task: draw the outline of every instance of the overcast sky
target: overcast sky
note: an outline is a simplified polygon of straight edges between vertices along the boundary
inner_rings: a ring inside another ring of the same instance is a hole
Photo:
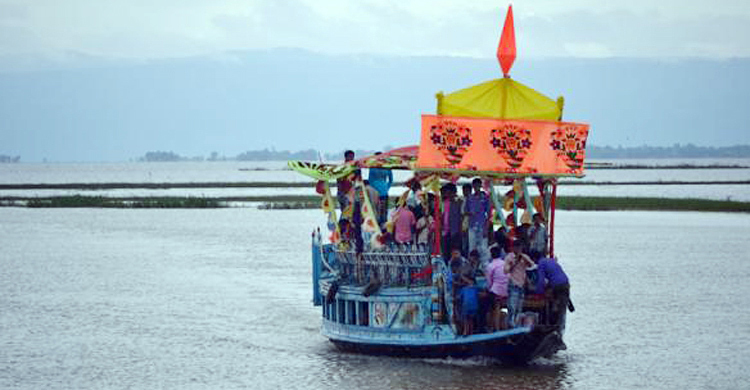
[[[474,56],[493,57],[508,2],[493,0],[223,0],[0,0],[0,56],[7,58],[41,58],[59,61],[91,56],[119,59],[141,60],[199,55],[221,55],[226,51],[278,47],[296,47],[324,53],[361,53]],[[695,1],[691,0],[607,0],[527,0],[514,3],[519,57],[701,57],[722,58],[750,56],[750,0]]]

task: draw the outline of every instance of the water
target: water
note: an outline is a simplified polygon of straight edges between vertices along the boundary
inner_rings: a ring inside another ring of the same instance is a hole
[[[233,182],[299,182],[312,183],[311,179],[292,171],[284,170],[286,162],[248,162],[226,161],[222,162],[117,163],[18,164],[0,164],[0,184],[73,183],[182,183],[193,182],[210,183]],[[560,186],[560,194],[567,196],[618,196],[641,197],[694,198],[721,200],[750,201],[750,186],[746,184],[734,185],[650,185]],[[164,196],[229,197],[299,195],[313,195],[313,188],[177,188],[167,189],[61,190],[0,190],[0,197],[42,197],[80,195],[89,196],[134,197]],[[584,181],[592,182],[693,181],[750,181],[750,168],[737,169],[696,169],[588,170]],[[704,159],[694,160],[664,159],[660,160],[615,160],[619,164],[672,165],[691,163],[703,165],[716,164],[750,166],[750,159]],[[412,171],[394,171],[394,180],[402,182],[410,178]],[[390,194],[399,195],[406,188],[397,186]]]
[[[745,214],[641,212],[558,212],[556,249],[570,277],[577,311],[570,315],[566,339],[569,349],[523,368],[510,368],[490,360],[409,360],[338,353],[318,332],[320,311],[310,305],[310,231],[325,220],[318,210],[274,211],[251,209],[167,210],[51,209],[1,208],[0,219],[0,388],[28,389],[61,388],[275,389],[280,388],[329,389],[677,389],[738,389],[750,384],[750,334],[748,241],[750,218]]]
[[[150,183],[189,182],[308,182],[312,180],[286,168],[286,162],[280,161],[260,162],[218,161],[214,162],[156,162],[150,163],[138,162],[116,163],[36,163],[0,164],[0,184],[69,183]],[[750,180],[750,167],[740,169],[650,169],[644,170],[622,169],[613,170],[609,169],[587,170],[584,180],[589,181],[697,181],[711,180],[716,181]],[[619,164],[666,165],[690,164],[699,165],[713,165],[711,164],[750,166],[750,158],[737,159],[731,158],[706,159],[614,160],[601,161]],[[411,177],[411,171],[394,171],[395,181],[405,181]]]

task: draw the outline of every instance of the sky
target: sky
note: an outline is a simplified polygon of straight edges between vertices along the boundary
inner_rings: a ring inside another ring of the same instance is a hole
[[[471,0],[0,0],[0,155],[22,155],[22,161],[77,161],[128,160],[152,150],[171,150],[190,157],[215,151],[229,155],[266,147],[297,150],[313,147],[327,151],[411,142],[419,123],[420,112],[432,112],[436,90],[450,91],[499,76],[494,56],[509,2]],[[590,141],[601,146],[669,145],[689,142],[707,147],[750,143],[750,130],[742,114],[750,95],[750,1],[634,0],[527,0],[513,2],[518,58],[511,74],[530,78],[522,80],[550,96],[566,95],[566,119],[593,123]],[[381,115],[387,111],[388,130],[360,128],[360,134],[352,135],[350,122],[358,116]],[[311,133],[300,120],[319,116],[319,124]],[[251,121],[269,135],[260,137],[250,126]],[[274,120],[270,113],[292,119],[287,122]],[[388,108],[372,103],[390,100]],[[336,116],[330,115],[330,107],[340,107]],[[363,93],[362,84],[375,92]],[[339,80],[345,72],[351,79]]]
[[[436,55],[492,57],[508,2],[492,0],[243,0],[0,0],[0,59],[46,60],[64,63],[90,57],[133,61],[201,55],[223,56],[230,51],[265,48],[291,47],[332,54],[368,53],[396,55]],[[519,54],[528,57],[635,57],[658,58],[689,57],[719,58],[750,57],[750,2],[743,0],[696,1],[692,0],[566,0],[526,0],[513,3]]]

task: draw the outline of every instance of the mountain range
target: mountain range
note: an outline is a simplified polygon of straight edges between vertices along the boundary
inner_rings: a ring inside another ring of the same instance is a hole
[[[228,52],[215,56],[181,58],[144,62],[128,62],[85,58],[74,64],[11,69],[0,62],[0,154],[23,156],[23,161],[123,161],[151,150],[172,150],[182,155],[207,155],[214,151],[227,156],[264,148],[334,151],[350,148],[371,150],[419,143],[420,114],[435,112],[435,92],[450,92],[501,76],[496,60],[460,57],[407,57],[368,55],[327,55],[297,49]],[[553,98],[559,95],[566,97],[564,120],[591,123],[590,143],[603,146],[665,146],[690,143],[702,146],[725,146],[750,143],[750,129],[745,114],[750,97],[750,59],[711,60],[686,58],[665,60],[622,58],[594,59],[566,58],[519,59],[511,72],[513,78]]]

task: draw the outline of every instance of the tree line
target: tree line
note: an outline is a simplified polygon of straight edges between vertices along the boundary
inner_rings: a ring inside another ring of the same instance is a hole
[[[587,158],[597,159],[618,158],[740,158],[750,158],[750,145],[739,145],[723,147],[706,147],[689,144],[677,144],[667,147],[655,146],[623,147],[602,146],[590,145],[586,147]],[[336,152],[324,152],[314,149],[308,149],[299,151],[279,150],[265,148],[260,150],[251,150],[229,157],[213,152],[207,156],[189,157],[182,156],[172,151],[149,151],[137,161],[152,162],[189,161],[282,161],[293,160],[316,161],[343,161],[344,150]],[[359,157],[374,154],[374,150],[355,149],[355,155]],[[17,162],[20,157],[14,157],[15,161],[7,161],[10,156],[0,156],[0,162]],[[386,147],[381,151],[388,151],[391,147]]]

